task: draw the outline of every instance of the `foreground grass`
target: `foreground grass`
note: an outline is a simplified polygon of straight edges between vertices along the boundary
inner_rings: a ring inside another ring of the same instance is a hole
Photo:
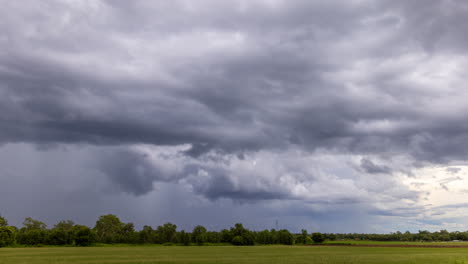
[[[69,247],[19,248],[0,248],[0,264],[8,264],[12,263],[19,264],[26,263],[30,264],[61,263],[162,263],[258,263],[318,263],[322,264],[329,263],[432,263],[468,263],[468,249],[458,248],[369,248],[347,247],[318,247],[296,246],[264,246],[242,247],[226,246],[208,247],[187,247],[179,246],[165,247],[141,246],[139,247],[100,247],[78,248]]]
[[[455,242],[449,241],[451,242],[415,242],[409,241],[411,242],[397,241],[380,241],[358,240],[337,240],[335,241],[326,241],[322,244],[329,245],[379,245],[383,246],[388,245],[400,245],[405,246],[403,245],[422,246],[468,246],[468,242],[464,241]]]

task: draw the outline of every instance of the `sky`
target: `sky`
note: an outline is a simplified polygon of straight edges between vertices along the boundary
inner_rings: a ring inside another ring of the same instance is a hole
[[[199,223],[212,230],[219,230],[240,222],[254,231],[278,227],[297,232],[304,228],[311,232],[364,232],[381,233],[426,230],[468,230],[468,146],[467,98],[468,2],[461,0],[326,0],[198,0],[144,1],[108,0],[78,1],[72,0],[0,1],[0,214],[19,227],[26,216],[41,220],[51,227],[60,220],[69,219],[92,227],[99,216],[111,213],[138,227],[174,222],[181,229],[190,230]]]

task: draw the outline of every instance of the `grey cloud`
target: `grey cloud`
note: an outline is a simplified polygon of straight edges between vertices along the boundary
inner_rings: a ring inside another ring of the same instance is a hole
[[[210,179],[193,185],[193,187],[195,192],[201,194],[207,198],[214,200],[222,198],[228,198],[236,201],[243,202],[278,199],[286,199],[291,198],[287,193],[277,192],[273,189],[262,189],[241,187],[235,185],[230,177],[226,175],[227,171],[217,170],[210,170]]]
[[[363,158],[362,160],[361,158],[361,168],[366,172],[372,174],[389,174],[393,171],[387,166],[383,165],[378,165],[372,162],[371,160]]]
[[[285,147],[292,144],[311,150],[323,148],[344,152],[375,154],[386,148],[398,153],[409,153],[417,159],[441,163],[466,156],[466,135],[461,114],[448,123],[419,109],[417,105],[425,102],[415,96],[412,89],[402,90],[396,86],[410,86],[400,80],[403,72],[394,69],[384,80],[380,73],[369,73],[369,77],[356,83],[359,89],[354,92],[343,84],[355,81],[339,75],[344,71],[351,70],[353,61],[373,59],[374,54],[358,53],[357,57],[351,56],[349,48],[340,44],[346,42],[360,44],[359,32],[378,26],[387,29],[403,18],[401,33],[412,29],[406,18],[423,20],[418,11],[410,15],[407,10],[415,11],[412,4],[345,3],[340,1],[319,4],[302,1],[293,4],[279,3],[278,8],[260,2],[248,4],[243,10],[236,1],[222,4],[216,12],[210,7],[211,1],[206,1],[190,9],[182,3],[162,4],[104,2],[94,6],[69,6],[50,3],[59,12],[68,11],[72,16],[88,8],[92,14],[106,14],[106,23],[90,20],[93,26],[78,24],[73,32],[65,30],[70,24],[65,23],[60,32],[62,39],[55,39],[52,30],[56,19],[35,5],[28,11],[22,10],[20,5],[10,4],[16,12],[38,12],[44,19],[36,26],[45,32],[33,36],[31,43],[37,50],[26,51],[13,44],[25,42],[28,27],[23,23],[16,31],[8,30],[8,40],[0,43],[13,52],[2,55],[1,87],[5,95],[2,100],[3,117],[1,138],[2,142],[84,142],[94,144],[146,143],[164,145],[193,144],[188,154],[198,156],[214,148],[229,152]],[[216,34],[227,37],[231,42],[207,51],[195,61],[191,55],[205,50],[197,44],[187,45],[185,56],[169,55],[147,47],[137,50],[131,44],[159,42],[163,52],[174,38],[210,42],[210,35],[202,32],[214,32],[211,41],[216,41]],[[132,60],[144,62],[146,56],[155,56],[147,63],[154,68],[152,75],[134,73],[115,66],[121,64],[143,71],[152,68],[131,64]],[[90,41],[77,48],[68,38],[88,36]],[[424,8],[439,16],[439,5],[432,2]],[[121,38],[99,38],[98,32],[118,33]],[[154,21],[153,12],[174,14]],[[21,22],[8,15],[6,26]],[[191,18],[205,13],[202,20],[188,24]],[[397,34],[390,37],[407,45],[405,40]],[[395,16],[378,18],[387,11],[395,12]],[[166,62],[161,70],[156,70],[157,60]],[[50,57],[38,55],[41,48],[50,53]],[[393,56],[375,57],[384,63]],[[81,63],[93,65],[89,71]],[[60,46],[60,52],[53,48],[52,43]],[[435,95],[422,93],[424,99]],[[333,53],[341,54],[342,58],[334,58]],[[133,54],[123,55],[129,49]],[[127,14],[118,10],[131,10]],[[140,35],[150,29],[150,34]],[[86,101],[95,102],[87,106]]]
[[[369,213],[373,215],[388,216],[412,217],[416,217],[420,215],[426,211],[426,208],[417,206],[419,207],[409,208],[394,208],[390,210],[386,210],[378,209],[370,210]]]
[[[277,199],[290,198],[284,189],[276,187],[270,181],[265,181],[263,185],[253,184],[253,177],[251,183],[241,182],[237,184],[233,182],[237,172],[229,167],[229,160],[226,164],[228,167],[224,168],[219,160],[204,156],[199,160],[184,156],[183,151],[167,155],[162,152],[157,153],[157,157],[154,158],[144,153],[119,147],[101,151],[100,158],[95,162],[95,166],[123,191],[137,196],[146,194],[154,190],[153,184],[157,182],[178,183],[184,183],[189,185],[195,193],[212,200],[227,198],[242,202]],[[252,177],[258,176],[253,174]]]
[[[67,3],[52,0],[39,3],[35,1],[5,3],[0,13],[0,145],[7,146],[24,143],[45,146],[44,154],[62,146],[93,147],[95,171],[121,191],[144,199],[159,184],[188,186],[190,191],[214,203],[225,200],[270,202],[285,200],[332,207],[341,204],[362,204],[376,196],[372,206],[361,209],[379,215],[405,215],[404,210],[379,211],[375,204],[418,199],[417,192],[412,192],[391,176],[376,181],[373,174],[412,173],[412,169],[466,159],[468,152],[465,92],[466,77],[462,69],[466,68],[466,3],[459,1],[226,1],[201,0],[195,3],[184,1],[97,1],[86,3]],[[132,147],[143,144],[165,148],[189,146],[167,156],[150,157]],[[355,175],[354,168],[340,165],[338,156],[356,156],[363,175]],[[337,155],[330,164],[314,156],[324,152]],[[266,159],[262,167],[245,165],[259,157]],[[300,152],[292,158],[278,153]],[[405,157],[399,165],[396,157]],[[458,170],[449,168],[454,175]]]
[[[451,174],[456,174],[460,172],[461,170],[460,168],[454,167],[450,167],[445,170]]]
[[[124,191],[132,193],[136,195],[147,193],[153,190],[153,181],[162,173],[145,161],[145,156],[137,157],[135,153],[120,151],[112,154],[112,158],[105,159],[109,162],[102,162],[100,165],[102,172],[109,176],[111,180],[118,184],[122,189]]]

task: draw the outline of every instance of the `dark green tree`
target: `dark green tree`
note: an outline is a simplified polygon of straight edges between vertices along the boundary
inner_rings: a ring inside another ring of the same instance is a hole
[[[323,234],[318,232],[316,232],[312,234],[311,237],[313,241],[313,242],[317,243],[321,243],[325,241],[325,238]]]
[[[141,231],[139,233],[139,239],[141,243],[155,243],[157,242],[156,235],[157,237],[155,230],[150,226],[145,225]]]
[[[73,227],[74,239],[74,244],[77,246],[89,246],[93,244],[96,240],[96,234],[93,230],[86,226],[78,225],[77,225]]]
[[[233,238],[231,242],[234,245],[239,246],[244,245],[244,242],[242,236],[237,236],[233,237]]]
[[[47,226],[46,224],[40,221],[34,219],[30,217],[28,217],[23,221],[23,225],[26,230],[45,230]]]
[[[296,243],[301,244],[305,244],[307,243],[307,239],[308,235],[307,230],[303,229],[302,228],[301,233],[296,239]]]
[[[194,243],[197,243],[197,245],[202,245],[207,242],[207,229],[204,227],[200,225],[199,225],[195,227],[192,232],[192,238]]]
[[[14,227],[6,226],[0,226],[0,247],[3,247],[12,245],[15,243],[15,239],[16,231]]]
[[[120,241],[118,242],[125,243],[137,243],[139,239],[138,234],[139,233],[135,232],[134,224],[132,223],[126,223],[128,224],[123,224],[122,228],[120,232]]]
[[[32,217],[27,217],[23,222],[24,227],[20,229],[17,235],[17,239],[18,243],[28,245],[33,245],[46,244],[48,241],[48,230],[46,230],[46,224],[40,221],[30,218]]]
[[[294,242],[294,237],[288,230],[284,229],[277,232],[279,233],[277,235],[278,239],[278,243],[286,245],[292,245]]]
[[[225,229],[224,229],[222,230],[221,231],[221,242],[224,243],[231,243],[232,239],[233,239],[233,235],[232,234],[229,230]]]
[[[177,237],[178,243],[182,243],[185,247],[186,246],[190,245],[191,239],[191,235],[183,230],[177,234],[178,238]]]
[[[73,221],[69,220],[64,220],[57,223],[52,230],[50,230],[48,239],[48,243],[54,245],[69,245],[73,244],[74,238],[74,234],[73,230],[74,226],[75,225]]]
[[[175,243],[176,241],[176,234],[177,226],[174,224],[167,222],[169,223],[166,223],[162,226],[158,226],[158,227],[156,231],[160,237],[161,243]]]
[[[8,226],[8,222],[7,219],[1,216],[0,217],[0,227],[4,227]]]

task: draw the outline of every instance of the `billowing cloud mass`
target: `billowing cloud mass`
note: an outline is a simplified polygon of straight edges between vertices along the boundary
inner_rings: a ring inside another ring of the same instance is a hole
[[[0,29],[0,213],[18,225],[25,216],[41,218],[50,224],[67,217],[91,225],[100,214],[112,212],[139,225],[173,221],[183,228],[191,228],[199,222],[217,230],[240,220],[252,228],[271,228],[278,218],[283,226],[295,231],[305,228],[333,232],[380,232],[446,228],[452,230],[467,229],[468,155],[467,88],[467,31],[468,3],[459,0],[389,1],[356,0],[310,1],[257,0],[143,1],[6,1],[2,3]]]

